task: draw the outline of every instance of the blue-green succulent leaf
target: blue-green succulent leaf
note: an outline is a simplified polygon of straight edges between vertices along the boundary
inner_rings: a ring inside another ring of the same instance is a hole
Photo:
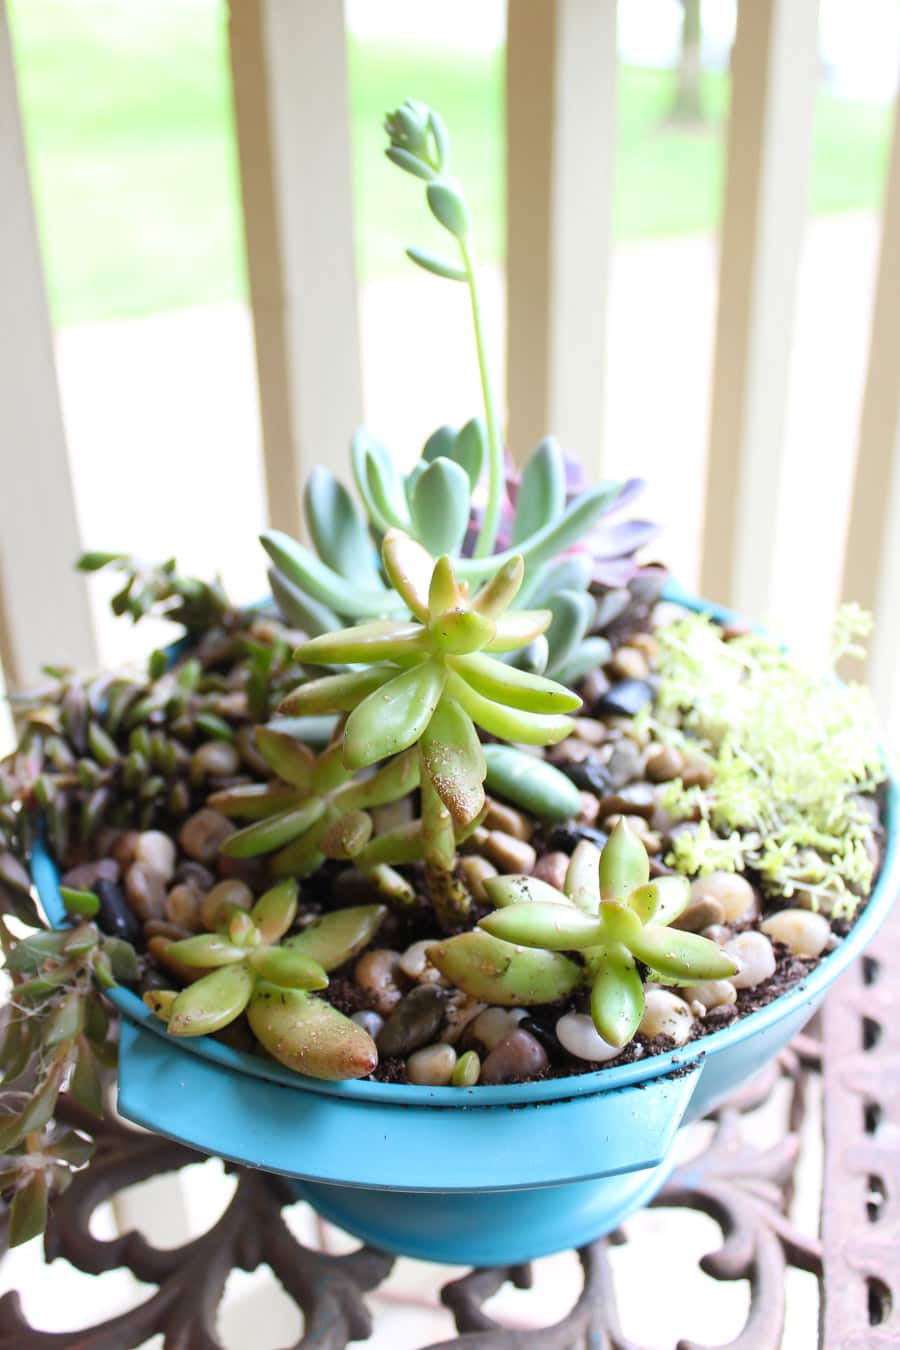
[[[566,493],[565,461],[562,451],[554,438],[547,438],[536,447],[526,463],[516,501],[516,513],[512,531],[512,545],[521,544],[541,529],[559,518],[565,509]]]
[[[305,512],[312,539],[319,557],[340,576],[361,586],[378,588],[382,586],[377,557],[365,524],[347,490],[330,471],[321,466],[315,466],[308,480],[304,494]]]
[[[267,573],[273,597],[283,617],[288,624],[301,630],[311,636],[317,636],[324,632],[333,631],[339,627],[342,619],[358,617],[355,613],[339,615],[331,608],[313,599],[292,582],[274,566],[269,568]]]
[[[609,660],[611,653],[611,646],[608,640],[601,636],[593,636],[586,639],[576,651],[563,661],[552,665],[552,674],[554,678],[570,687],[577,685],[588,673],[603,665]]]
[[[385,590],[366,589],[350,583],[336,573],[309,550],[280,530],[267,530],[260,536],[263,546],[276,567],[302,591],[308,592],[312,597],[340,614],[361,617],[372,617],[402,613],[402,603],[398,597]]]
[[[455,427],[446,424],[433,431],[426,441],[421,454],[421,459],[428,465],[438,458],[453,458],[453,449],[456,441],[457,431]]]
[[[451,460],[441,457],[433,461],[417,480],[414,493],[412,512],[419,539],[433,555],[456,554],[466,532],[469,516],[470,488],[468,476],[462,468]]]
[[[414,247],[407,247],[406,253],[410,260],[425,270],[441,278],[462,282],[467,280],[465,269],[450,261],[439,257],[426,250]]]
[[[473,492],[481,478],[486,454],[486,434],[484,424],[481,418],[475,417],[466,422],[456,435],[454,447],[448,455],[464,469],[468,476],[471,488]]]
[[[575,654],[585,639],[595,616],[595,601],[588,592],[562,591],[547,602],[553,616],[546,634],[550,655],[548,664],[550,669],[563,664]]]

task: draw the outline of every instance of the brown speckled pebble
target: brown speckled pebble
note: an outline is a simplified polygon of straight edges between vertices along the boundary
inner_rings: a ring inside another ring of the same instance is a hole
[[[210,808],[203,808],[186,820],[178,835],[180,846],[191,858],[204,863],[214,861],[222,844],[236,829],[229,819]]]
[[[515,1029],[507,1034],[492,1050],[483,1063],[480,1081],[484,1085],[517,1082],[529,1079],[547,1067],[549,1061],[546,1051],[537,1039],[526,1031]]]
[[[402,999],[387,1019],[378,1035],[376,1042],[380,1054],[387,1058],[408,1054],[433,1041],[445,1020],[444,998],[433,984],[424,984],[416,987]]]
[[[125,878],[125,893],[131,907],[141,920],[161,919],[165,917],[166,884],[164,877],[146,863],[134,862],[127,870]]]

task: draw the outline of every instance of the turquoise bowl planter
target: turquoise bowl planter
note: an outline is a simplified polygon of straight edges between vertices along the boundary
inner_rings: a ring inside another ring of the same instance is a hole
[[[891,781],[887,803],[887,845],[879,882],[852,932],[806,979],[762,1009],[687,1046],[635,1063],[569,1078],[497,1087],[434,1088],[363,1081],[332,1083],[302,1078],[271,1062],[206,1039],[174,1041],[133,992],[119,987],[109,995],[122,1014],[118,1108],[127,1119],[210,1154],[287,1175],[322,1215],[376,1247],[420,1258],[469,1265],[511,1264],[584,1243],[611,1230],[653,1198],[673,1164],[678,1134],[771,1060],[813,1014],[831,984],[862,951],[886,916],[900,885],[900,788]],[[55,866],[45,849],[35,849],[33,877],[47,916],[55,925],[66,921]],[[670,586],[665,597],[721,618],[733,617]]]

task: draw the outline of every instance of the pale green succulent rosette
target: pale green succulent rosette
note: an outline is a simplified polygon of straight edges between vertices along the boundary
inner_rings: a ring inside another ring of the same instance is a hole
[[[669,928],[690,900],[690,884],[684,877],[664,876],[650,882],[646,850],[624,821],[620,821],[601,852],[591,841],[582,841],[573,852],[563,892],[534,877],[519,875],[495,877],[485,883],[490,899],[498,908],[480,921],[481,934],[466,934],[430,948],[429,955],[434,964],[469,995],[498,1003],[548,1003],[565,997],[581,984],[590,985],[593,1022],[607,1044],[623,1047],[635,1036],[644,1011],[644,987],[636,962],[642,962],[661,982],[698,982],[725,978],[736,973],[739,964],[709,939]],[[584,965],[577,966],[559,953],[580,952]],[[566,965],[549,964],[552,957]],[[541,997],[530,996],[538,988]]]

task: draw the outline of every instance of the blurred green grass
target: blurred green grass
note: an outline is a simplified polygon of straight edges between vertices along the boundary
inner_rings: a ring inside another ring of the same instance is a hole
[[[224,6],[184,0],[10,0],[18,73],[54,320],[60,325],[138,315],[244,297],[246,283],[231,112]],[[381,119],[385,108],[410,94],[438,106],[452,130],[456,167],[475,213],[480,258],[491,262],[502,258],[504,221],[502,53],[429,49],[350,39],[351,107],[358,263],[365,280],[404,270],[403,246],[435,239],[417,184],[384,161]],[[620,74],[614,234],[623,241],[711,231],[718,220],[728,91],[725,76],[708,74],[705,81],[707,124],[696,130],[665,122],[673,82],[666,72],[625,67]],[[887,107],[843,101],[824,93],[819,98],[809,202],[816,213],[875,207],[879,201],[889,128]]]

